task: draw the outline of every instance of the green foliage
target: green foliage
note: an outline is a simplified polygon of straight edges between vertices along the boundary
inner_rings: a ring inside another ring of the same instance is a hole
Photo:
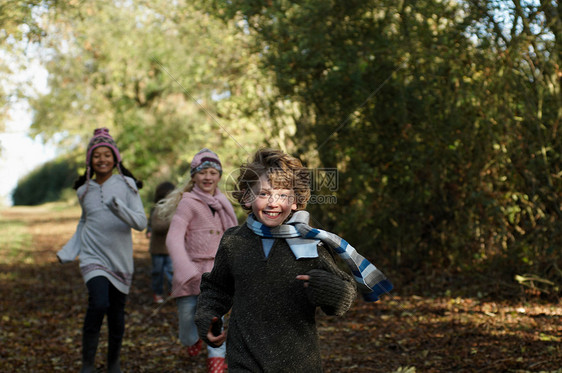
[[[562,116],[561,72],[562,34],[559,8],[555,2],[439,1],[266,1],[103,1],[86,0],[63,7],[51,2],[41,8],[47,23],[39,43],[48,49],[49,93],[29,99],[35,111],[32,133],[57,142],[82,162],[87,141],[95,127],[108,126],[121,149],[125,165],[147,185],[141,192],[144,201],[151,201],[154,187],[163,180],[182,182],[194,152],[208,146],[219,153],[225,166],[225,180],[231,180],[237,166],[262,145],[279,147],[302,158],[311,169],[337,169],[337,185],[320,185],[310,209],[317,225],[349,237],[358,250],[384,266],[387,259],[401,269],[496,270],[511,282],[516,274],[553,280],[552,262],[562,267],[557,249],[562,243],[561,209],[562,141],[558,131]]]
[[[57,7],[60,9],[67,7],[71,7],[73,2],[61,2],[54,0],[12,0],[0,2],[0,44],[10,43],[16,40],[26,39],[30,41],[39,41],[45,35],[45,31],[38,22],[41,9],[53,8]]]
[[[73,183],[77,176],[77,165],[64,159],[58,159],[47,163],[38,168],[19,181],[16,188],[13,193],[12,198],[14,205],[25,205],[32,206],[60,200],[65,189],[72,187]]]
[[[46,32],[40,23],[41,15],[44,10],[49,8],[58,9],[68,9],[73,7],[73,1],[67,2],[52,0],[12,0],[0,2],[0,131],[5,131],[5,122],[9,117],[9,110],[11,105],[25,88],[30,89],[30,82],[23,82],[19,78],[15,83],[11,80],[11,76],[30,67],[31,63],[28,54],[33,44],[40,43]]]
[[[479,55],[466,37],[460,10],[450,3],[417,2],[415,6],[398,3],[362,2],[342,3],[311,1],[295,3],[276,2],[271,6],[255,7],[252,2],[238,1],[227,9],[243,9],[243,15],[257,40],[256,49],[269,51],[263,55],[263,67],[272,69],[281,95],[288,95],[301,105],[301,117],[297,120],[299,131],[297,147],[312,166],[337,168],[339,173],[338,205],[334,206],[312,206],[327,227],[354,237],[367,249],[373,255],[389,254],[399,263],[405,257],[416,263],[419,254],[440,261],[447,260],[447,252],[465,245],[471,233],[467,216],[457,214],[457,228],[463,236],[443,235],[465,201],[461,194],[453,195],[464,177],[466,158],[470,158],[473,144],[483,144],[476,130],[464,131],[472,127],[478,111],[470,96],[473,82],[466,83],[464,77],[473,75],[479,71],[469,61]]]
[[[310,0],[296,2],[274,1],[266,3],[240,1],[214,1],[215,9],[227,19],[242,19],[255,41],[255,51],[262,51],[262,68],[273,73],[280,95],[298,104],[296,150],[313,166],[338,168],[339,175],[338,204],[310,206],[322,224],[354,239],[360,250],[374,257],[389,257],[402,267],[479,268],[481,264],[494,265],[502,261],[505,273],[527,269],[542,270],[535,260],[546,262],[555,259],[552,248],[560,238],[560,213],[559,156],[560,142],[555,134],[560,117],[560,82],[554,76],[561,51],[559,34],[555,28],[559,19],[545,25],[540,16],[554,17],[553,4],[540,8],[515,2],[500,25],[495,2],[473,2],[471,7],[455,2],[420,1],[416,2],[364,1],[342,3]],[[502,31],[514,21],[510,36]]]
[[[213,148],[223,159],[225,168],[230,172],[251,153],[270,131],[265,96],[272,89],[268,79],[257,68],[256,57],[249,54],[244,47],[246,36],[237,34],[233,23],[223,23],[210,15],[196,2],[108,2],[84,1],[78,8],[49,15],[57,20],[44,42],[52,48],[48,63],[50,92],[30,102],[36,111],[31,132],[59,142],[60,146],[83,152],[93,129],[100,126],[108,127],[121,150],[125,165],[148,186],[140,192],[145,200],[149,201],[153,198],[148,193],[162,180],[182,181],[192,156],[203,147]],[[268,141],[276,142],[273,135]]]

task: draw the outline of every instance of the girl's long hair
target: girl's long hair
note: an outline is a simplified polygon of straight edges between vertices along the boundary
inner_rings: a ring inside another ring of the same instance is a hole
[[[78,177],[75,181],[73,185],[73,189],[77,190],[81,186],[94,175],[94,169],[90,166],[85,170],[83,174]],[[135,178],[133,174],[124,166],[122,162],[120,162],[114,167],[121,171],[124,176],[130,177],[134,180],[136,185],[139,190],[143,188],[143,182]],[[87,174],[89,170],[89,175]]]

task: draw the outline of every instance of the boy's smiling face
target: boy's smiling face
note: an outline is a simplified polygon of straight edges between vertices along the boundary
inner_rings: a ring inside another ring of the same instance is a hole
[[[246,202],[246,206],[251,208],[253,213],[258,221],[268,227],[275,227],[283,224],[292,211],[297,209],[294,191],[290,189],[273,189],[266,174],[263,174],[252,189],[253,193],[250,200]]]

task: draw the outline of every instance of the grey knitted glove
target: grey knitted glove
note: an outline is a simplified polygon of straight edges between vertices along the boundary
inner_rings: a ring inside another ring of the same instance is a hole
[[[309,285],[306,290],[309,300],[314,304],[321,307],[328,315],[343,315],[350,307],[355,297],[356,293],[355,287],[352,283],[345,281],[335,274],[330,272],[318,269],[314,269],[306,273],[310,276]]]

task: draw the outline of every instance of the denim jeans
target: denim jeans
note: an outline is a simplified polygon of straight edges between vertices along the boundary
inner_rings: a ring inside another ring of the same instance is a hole
[[[173,274],[172,263],[171,259],[169,255],[157,254],[151,254],[152,262],[152,289],[155,294],[161,295],[164,293],[163,286],[165,277],[167,286],[168,291],[171,292],[172,286],[171,286]]]
[[[181,343],[185,346],[190,346],[196,343],[199,338],[197,329],[194,320],[198,296],[184,296],[176,299],[178,307],[179,336]],[[226,357],[226,343],[223,343],[220,347],[214,348],[207,345],[208,357]]]

